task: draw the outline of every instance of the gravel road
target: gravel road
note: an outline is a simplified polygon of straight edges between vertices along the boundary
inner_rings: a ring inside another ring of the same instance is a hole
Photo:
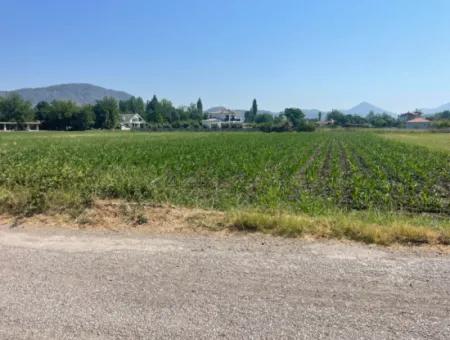
[[[136,235],[60,230],[12,230],[0,226],[0,339],[81,339],[188,338],[197,339],[228,338],[387,339],[450,339],[450,256],[433,251],[393,249],[329,241],[325,242],[285,239],[253,235],[202,235],[194,234],[162,235]]]

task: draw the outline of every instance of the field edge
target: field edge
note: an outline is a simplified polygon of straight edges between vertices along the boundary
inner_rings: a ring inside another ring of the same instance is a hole
[[[255,210],[234,210],[225,212],[221,211],[182,207],[171,205],[156,205],[130,202],[118,200],[96,200],[91,206],[77,213],[48,212],[29,216],[19,216],[11,214],[0,214],[0,225],[12,227],[29,227],[36,228],[47,226],[60,228],[85,229],[150,233],[254,233],[254,232],[284,237],[346,240],[388,246],[397,244],[404,245],[429,245],[450,246],[450,219],[428,216],[371,211],[359,212],[351,212],[333,211],[320,216],[303,213],[293,213],[276,210],[263,212]]]

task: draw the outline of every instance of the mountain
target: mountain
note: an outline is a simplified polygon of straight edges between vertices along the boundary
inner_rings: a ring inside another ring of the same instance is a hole
[[[38,88],[27,88],[10,91],[0,91],[0,96],[4,96],[11,93],[17,93],[25,99],[35,105],[41,101],[45,101],[50,102],[54,100],[70,100],[79,104],[92,104],[106,96],[113,97],[119,100],[124,100],[128,99],[132,96],[126,92],[107,89],[97,86],[89,84],[77,83],[71,84],[64,84]]]
[[[325,119],[326,115],[327,112],[316,109],[302,109],[302,111],[307,119],[318,119],[319,112],[322,112],[322,120]]]
[[[448,110],[450,110],[450,103],[447,103],[435,108],[428,108],[420,109],[421,112],[426,115],[430,115]]]
[[[348,114],[364,116],[367,116],[371,111],[375,113],[388,113],[386,114],[394,115],[393,113],[381,108],[367,102],[361,102],[361,103],[347,110],[343,110],[344,113]]]

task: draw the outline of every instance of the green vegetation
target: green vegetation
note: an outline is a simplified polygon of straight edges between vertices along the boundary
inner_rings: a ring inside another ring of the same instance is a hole
[[[381,135],[386,138],[391,140],[395,140],[416,145],[427,147],[433,150],[450,152],[450,133],[437,133],[417,132],[413,132],[405,133],[397,132],[395,133],[385,133]]]
[[[295,223],[288,222],[290,234],[302,234],[298,216],[307,216],[312,221],[336,219],[341,216],[333,225],[344,226],[345,216],[354,216],[352,225],[367,226],[375,215],[409,217],[400,229],[404,235],[407,225],[434,230],[431,240],[447,244],[446,231],[449,227],[450,205],[450,155],[442,152],[433,152],[428,149],[391,141],[371,133],[350,133],[346,132],[269,134],[255,133],[139,133],[86,132],[82,133],[0,133],[0,212],[29,215],[41,212],[64,212],[79,213],[96,199],[119,199],[157,204],[167,203],[188,207],[196,207],[226,211],[245,211],[254,213],[295,215]],[[261,222],[260,228],[278,233],[287,220],[283,217],[276,223],[269,218],[268,226]],[[235,224],[252,229],[254,215],[247,215],[247,222],[241,217]],[[361,231],[352,236],[349,230],[340,236],[361,240]],[[382,243],[392,239],[400,242],[395,233],[387,239],[373,238],[374,242]],[[337,237],[338,229],[328,230],[324,235]],[[378,220],[377,225],[394,226],[394,222]]]
[[[244,231],[255,231],[282,236],[294,237],[299,236],[310,236],[326,238],[348,239],[368,243],[374,243],[384,245],[389,245],[395,243],[409,243],[420,244],[424,243],[435,244],[450,244],[450,220],[436,220],[427,216],[414,216],[395,213],[370,211],[366,212],[355,211],[346,213],[338,212],[324,216],[314,216],[303,214],[294,214],[278,213],[270,214],[252,211],[240,211],[230,213],[228,217],[231,228]]]
[[[373,127],[377,128],[398,127],[400,126],[400,122],[395,118],[390,115],[385,113],[381,114],[377,114],[370,112],[366,117],[362,117],[358,115],[344,114],[337,110],[334,110],[327,114],[327,120],[333,120],[337,126],[346,127]]]

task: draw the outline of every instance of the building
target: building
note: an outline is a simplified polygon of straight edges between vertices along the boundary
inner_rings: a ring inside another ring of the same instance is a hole
[[[408,129],[426,129],[430,127],[431,121],[425,118],[420,117],[416,117],[418,118],[415,118],[406,122],[405,127]]]
[[[41,123],[40,121],[36,121],[34,122],[20,122],[22,123],[14,122],[0,122],[0,131],[5,131],[3,132],[10,131],[22,130],[31,131],[39,131],[39,128]]]
[[[139,114],[135,113],[136,114],[121,114],[120,117],[120,124],[121,130],[123,130],[142,129],[146,127],[146,123],[144,119]]]
[[[316,123],[321,127],[332,126],[336,123],[335,122],[332,118],[331,120],[321,120]]]
[[[408,112],[401,114],[400,114],[398,118],[400,122],[405,123],[416,118],[421,117],[422,114],[423,113],[417,110],[413,112]]]
[[[206,128],[210,129],[215,128],[221,129],[222,128],[242,128],[244,124],[244,120],[239,113],[233,111],[222,107],[207,111],[206,113],[208,118],[202,121],[202,125]]]

